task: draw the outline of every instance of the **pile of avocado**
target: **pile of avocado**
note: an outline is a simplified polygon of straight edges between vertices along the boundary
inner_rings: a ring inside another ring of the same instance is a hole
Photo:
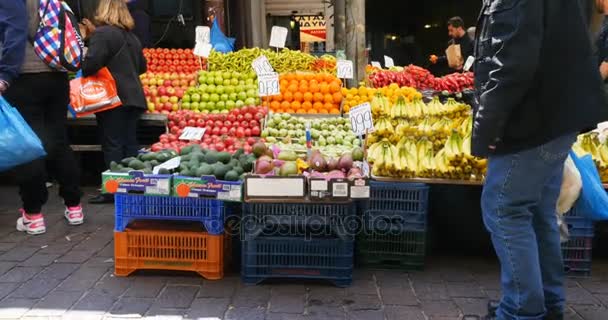
[[[181,159],[179,167],[173,170],[160,169],[159,174],[177,174],[181,176],[191,177],[212,176],[219,180],[232,181],[237,181],[242,179],[244,174],[252,171],[256,156],[244,154],[243,149],[239,150],[233,155],[227,152],[219,152],[203,149],[198,145],[192,145],[182,148],[180,155]],[[129,172],[133,170],[139,170],[150,175],[154,167],[178,156],[177,152],[171,151],[161,151],[156,153],[148,153],[139,155],[137,158],[128,158],[123,160],[120,164],[112,163],[111,168],[111,172]]]
[[[134,170],[138,171],[142,171],[146,174],[152,174],[153,168],[165,162],[178,156],[177,152],[173,150],[164,150],[159,152],[153,152],[140,154],[136,157],[132,157],[126,158],[120,161],[120,163],[112,162],[110,164],[110,171],[114,173],[127,173]]]

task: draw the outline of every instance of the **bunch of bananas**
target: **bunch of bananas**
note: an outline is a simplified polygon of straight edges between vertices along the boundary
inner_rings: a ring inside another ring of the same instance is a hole
[[[299,71],[311,71],[316,58],[312,55],[287,49],[284,49],[278,52],[273,50],[256,48],[246,48],[238,51],[224,54],[214,51],[212,51],[208,59],[208,67],[210,71],[229,71],[246,72],[253,71],[252,62],[262,55],[265,55],[276,72],[283,73]]]
[[[389,101],[385,96],[378,92],[374,96],[374,97],[371,102],[371,107],[372,113],[375,119],[376,118],[386,116],[390,116],[392,107]]]
[[[373,170],[373,174],[379,176],[390,176],[390,173],[397,171],[398,159],[398,150],[388,139],[384,139],[368,149],[368,160],[373,159],[374,163]]]
[[[594,161],[598,170],[602,182],[608,182],[608,140],[602,143],[599,138],[599,134],[596,132],[592,132],[580,135],[579,135],[575,144],[573,145],[572,150],[580,157],[590,155]]]

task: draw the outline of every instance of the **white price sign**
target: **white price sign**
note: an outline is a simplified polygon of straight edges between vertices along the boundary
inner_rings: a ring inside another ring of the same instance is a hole
[[[371,109],[371,105],[369,103],[365,103],[360,105],[356,106],[350,110],[349,114],[349,118],[351,122],[352,131],[357,135],[362,135],[375,131]]]
[[[382,69],[382,67],[380,63],[376,61],[372,61],[371,64],[373,67],[377,68]]]
[[[199,43],[210,43],[210,28],[206,26],[197,26],[195,30],[196,36],[195,42]]]
[[[262,97],[271,96],[275,96],[280,94],[280,86],[279,77],[278,73],[273,73],[271,74],[266,74],[258,76],[259,96]]]
[[[191,127],[185,127],[182,133],[179,138],[181,140],[196,141],[200,141],[204,135],[206,130],[206,128]]]
[[[338,60],[337,63],[337,74],[338,78],[343,79],[353,79],[353,62],[349,60]]]
[[[288,33],[288,29],[284,27],[277,26],[273,26],[272,28],[270,41],[269,46],[271,47],[280,48],[284,48],[287,38]]]
[[[394,60],[390,57],[385,55],[384,57],[385,63],[385,67],[388,68],[396,66],[394,64]]]
[[[258,76],[258,77],[265,74],[270,74],[275,73],[275,72],[267,57],[263,55],[256,59],[252,62],[252,66]]]
[[[165,169],[170,170],[174,169],[180,166],[181,161],[181,157],[177,157],[170,160],[169,160],[164,163],[153,168],[153,174],[159,174],[160,169]]]
[[[467,72],[470,70],[474,63],[475,59],[473,56],[469,56],[466,61],[463,68],[464,71]]]
[[[212,45],[208,43],[197,43],[193,51],[193,54],[200,57],[207,58],[208,58],[210,54],[212,49]]]

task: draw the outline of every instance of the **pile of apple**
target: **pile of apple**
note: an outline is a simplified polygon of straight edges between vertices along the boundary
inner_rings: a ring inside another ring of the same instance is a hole
[[[148,112],[153,113],[168,113],[177,111],[179,108],[179,102],[184,96],[189,87],[196,84],[195,74],[185,73],[155,73],[149,72],[140,76],[147,102]]]
[[[181,109],[209,113],[225,113],[236,108],[240,108],[244,106],[259,105],[260,101],[258,94],[257,77],[255,73],[251,72],[244,73],[234,72],[216,72],[200,71],[197,76],[198,77],[196,85],[191,86],[186,92],[181,101]]]
[[[247,153],[251,153],[253,144],[258,141],[261,133],[261,125],[263,120],[266,116],[268,111],[266,107],[247,106],[239,109],[234,109],[228,113],[214,114],[195,112],[187,110],[180,110],[174,113],[168,114],[169,126],[169,133],[161,135],[158,142],[152,146],[152,151],[156,151],[166,149],[171,149],[179,151],[184,147],[193,143],[199,144],[202,148],[211,150],[233,152],[241,148]],[[193,127],[206,128],[205,134],[201,141],[192,141],[178,140],[186,127]]]

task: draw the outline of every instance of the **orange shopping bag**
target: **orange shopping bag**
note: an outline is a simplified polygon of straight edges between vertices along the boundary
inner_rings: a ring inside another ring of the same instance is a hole
[[[87,77],[81,77],[70,81],[70,102],[76,117],[80,117],[115,108],[121,106],[122,104],[118,94],[115,81],[108,68],[104,67],[95,75]]]

